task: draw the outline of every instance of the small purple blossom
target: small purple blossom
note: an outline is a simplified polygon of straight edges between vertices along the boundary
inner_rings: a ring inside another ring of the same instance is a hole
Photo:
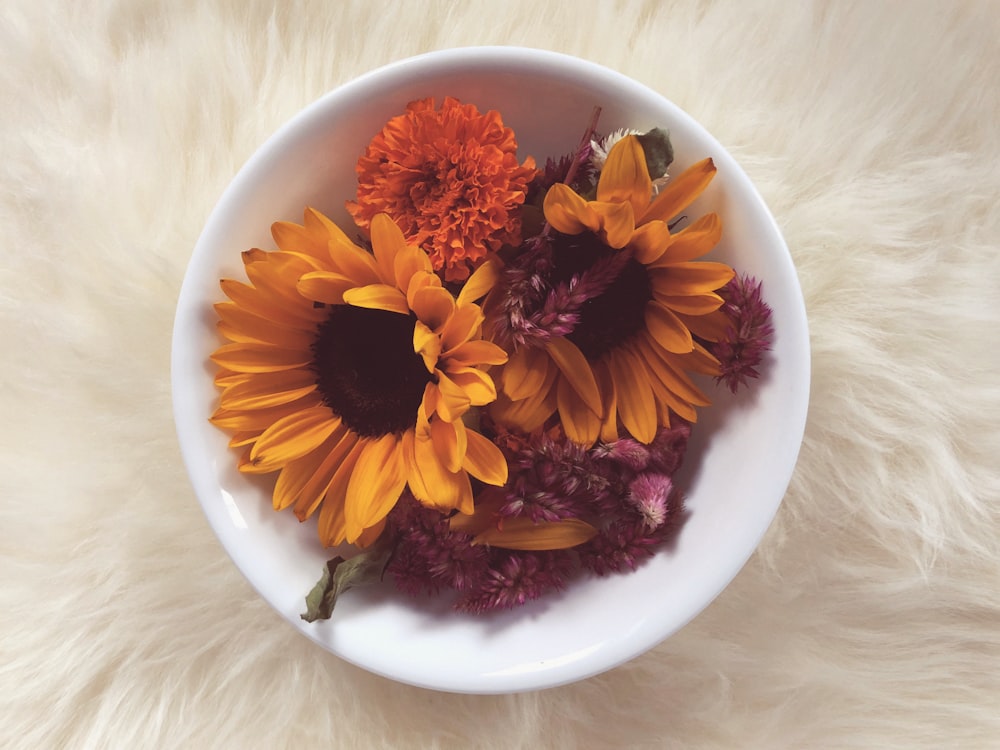
[[[670,509],[668,504],[670,496],[673,490],[673,483],[669,476],[653,473],[646,473],[638,476],[629,483],[628,500],[639,513],[642,518],[642,522],[647,530],[652,531],[663,525],[666,521]]]
[[[732,393],[736,393],[739,388],[746,386],[748,380],[758,378],[760,374],[759,369],[765,355],[771,348],[774,329],[771,319],[772,309],[764,302],[761,290],[762,283],[750,275],[736,276],[718,292],[724,301],[721,309],[728,319],[729,325],[724,338],[710,345],[710,351],[721,363],[721,374],[716,378],[717,382],[724,382]]]
[[[455,605],[458,610],[477,614],[496,609],[510,609],[540,597],[546,593],[564,588],[572,571],[571,558],[563,551],[537,552],[519,552],[496,550],[496,559],[485,576],[483,584],[479,589],[460,598]]]

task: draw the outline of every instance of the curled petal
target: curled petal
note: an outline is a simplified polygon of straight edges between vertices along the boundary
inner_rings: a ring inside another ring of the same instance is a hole
[[[586,230],[597,232],[600,228],[600,218],[592,209],[586,200],[580,196],[565,184],[557,183],[550,188],[545,197],[543,207],[545,218],[554,229],[565,234],[579,234]]]
[[[599,202],[629,203],[635,216],[640,215],[648,205],[652,191],[652,182],[649,174],[643,149],[636,135],[629,135],[616,143],[609,152],[598,182],[596,198]]]

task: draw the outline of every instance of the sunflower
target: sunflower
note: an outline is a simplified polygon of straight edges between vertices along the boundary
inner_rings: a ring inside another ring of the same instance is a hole
[[[694,337],[714,342],[723,333],[725,323],[717,311],[724,301],[716,292],[734,276],[734,270],[724,263],[694,261],[714,247],[721,235],[721,220],[711,212],[673,235],[667,222],[693,202],[709,183],[716,170],[710,158],[696,164],[671,181],[651,203],[652,185],[641,146],[635,135],[627,135],[611,149],[597,186],[596,199],[590,202],[562,183],[553,185],[544,199],[544,214],[551,228],[552,269],[547,280],[551,287],[576,283],[588,273],[607,273],[602,291],[582,304],[574,328],[565,335],[516,349],[499,375],[500,396],[490,411],[499,423],[529,432],[539,428],[557,410],[567,436],[582,444],[618,438],[619,422],[635,439],[649,444],[659,427],[669,426],[671,411],[691,423],[697,419],[696,407],[710,404],[688,373],[718,374],[718,362]]]
[[[357,225],[367,229],[375,213],[388,213],[403,231],[408,240],[428,251],[434,267],[450,281],[462,281],[489,253],[507,244],[518,245],[521,238],[520,209],[536,171],[533,158],[518,164],[515,133],[504,125],[498,111],[479,112],[475,106],[447,96],[437,110],[431,97],[411,102],[402,115],[392,118],[372,140],[355,167],[358,177],[357,200],[346,204]]]
[[[407,244],[400,229],[387,215],[374,216],[371,225],[372,254],[353,244],[335,224],[316,210],[306,209],[304,225],[278,221],[271,229],[278,251],[249,250],[242,255],[249,284],[227,279],[220,283],[229,300],[216,304],[219,331],[228,342],[210,357],[220,368],[214,381],[223,390],[212,423],[234,433],[229,446],[244,448],[239,470],[253,474],[279,472],[272,496],[277,511],[290,507],[301,521],[318,511],[318,535],[327,547],[346,541],[366,545],[381,533],[385,518],[407,486],[422,504],[445,511],[474,512],[470,475],[488,484],[504,485],[508,466],[497,446],[462,422],[470,407],[486,405],[496,397],[495,387],[485,368],[506,361],[504,350],[481,338],[483,315],[475,301],[489,290],[497,277],[493,264],[485,263],[471,276],[457,298],[444,288],[424,251]]]

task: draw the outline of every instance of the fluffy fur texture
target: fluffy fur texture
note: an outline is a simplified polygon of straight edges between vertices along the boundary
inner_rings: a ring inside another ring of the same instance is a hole
[[[6,249],[0,275],[0,336],[3,342],[0,540],[0,746],[7,748],[337,747],[984,748],[1000,744],[1000,387],[1000,247],[1000,86],[1000,15],[992,2],[645,2],[280,2],[224,0],[12,0],[0,20],[1,145],[0,220]],[[770,204],[794,254],[810,315],[814,370],[811,411],[800,461],[782,509],[755,557],[716,602],[680,633],[643,657],[591,680],[538,693],[492,697],[441,694],[396,684],[349,666],[300,637],[258,598],[215,541],[188,486],[174,438],[167,379],[173,306],[191,249],[217,196],[255,147],[304,105],[347,79],[389,61],[436,48],[490,43],[546,47],[596,60],[652,86],[689,111],[735,153]]]

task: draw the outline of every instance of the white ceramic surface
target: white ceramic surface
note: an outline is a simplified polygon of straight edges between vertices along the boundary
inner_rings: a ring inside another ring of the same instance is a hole
[[[804,429],[811,371],[805,308],[791,258],[775,222],[750,181],[726,150],[692,118],[655,92],[615,72],[578,59],[540,50],[483,47],[440,51],[394,63],[348,83],[309,106],[268,140],[240,171],[217,204],[195,248],[179,297],[173,338],[172,381],[176,427],[190,479],[207,518],[230,556],[259,593],[296,628],[327,650],[370,671],[410,684],[457,692],[501,693],[555,686],[591,676],[638,656],[687,624],[727,586],[753,552],[779,506],[792,473]],[[673,173],[708,155],[719,168],[713,184],[688,213],[720,212],[724,223],[724,239],[712,255],[762,279],[767,300],[773,309],[776,334],[766,376],[747,394],[733,400],[723,388],[713,391],[716,402],[695,428],[681,482],[686,483],[688,516],[675,543],[632,574],[577,580],[566,592],[542,599],[519,610],[483,617],[454,614],[443,600],[413,599],[396,592],[391,583],[346,594],[330,622],[307,624],[299,618],[305,594],[317,580],[330,553],[319,545],[313,523],[299,524],[293,515],[271,510],[270,480],[239,475],[226,435],[207,422],[218,400],[208,356],[219,345],[211,303],[221,300],[220,277],[242,278],[240,252],[252,246],[272,248],[269,225],[279,219],[301,222],[303,208],[310,204],[351,228],[343,203],[354,194],[354,164],[371,137],[412,99],[449,95],[499,112],[518,137],[520,156],[559,156],[574,149],[595,105],[604,107],[599,129],[667,127],[677,152]]]

